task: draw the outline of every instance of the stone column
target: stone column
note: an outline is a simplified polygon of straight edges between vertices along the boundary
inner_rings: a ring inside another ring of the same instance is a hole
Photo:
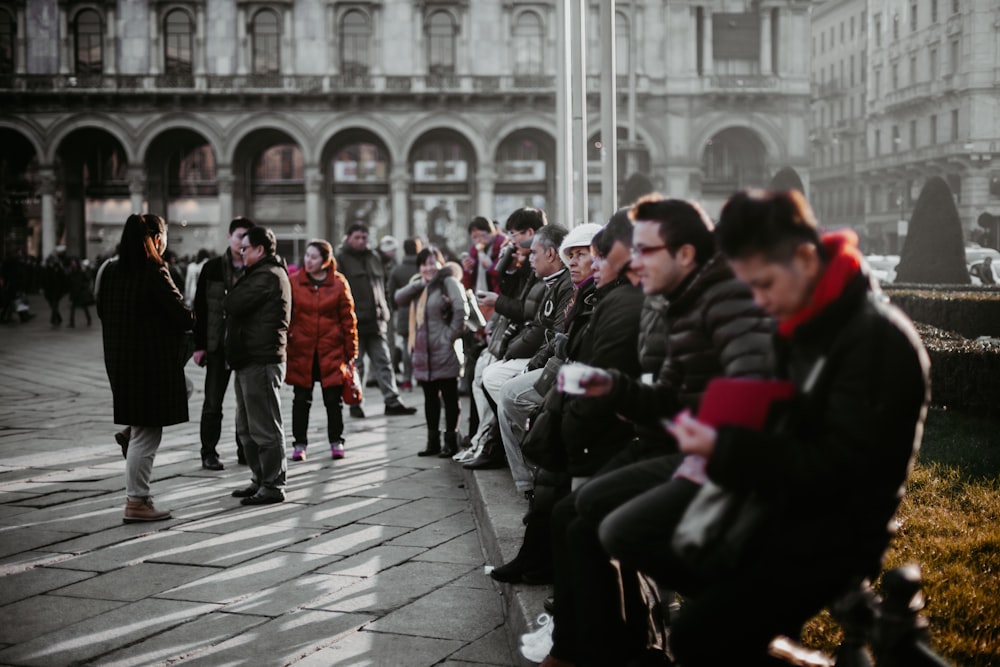
[[[218,200],[219,220],[217,237],[218,241],[215,245],[223,248],[227,243],[229,224],[233,217],[233,198],[234,178],[230,165],[218,165],[216,176],[218,191]]]
[[[247,21],[247,16],[245,6],[239,5],[237,11],[237,52],[236,75],[244,75],[248,74],[247,52],[248,48]]]
[[[410,179],[406,165],[395,165],[392,170],[391,180],[392,234],[398,239],[403,239],[409,237],[408,187]]]
[[[107,28],[104,43],[105,54],[104,63],[104,70],[105,74],[113,76],[117,74],[117,50],[118,42],[116,32],[117,19],[114,5],[110,5],[107,11],[106,22]]]
[[[27,73],[26,65],[27,55],[26,45],[27,46],[25,12],[23,6],[17,6],[16,11],[16,16],[17,36],[15,49],[16,67],[15,74],[23,74]]]
[[[131,213],[144,213],[146,178],[145,169],[141,166],[130,166],[128,171]],[[167,210],[160,213],[165,219],[167,216]]]
[[[492,219],[495,208],[495,190],[496,172],[493,164],[481,164],[476,175],[477,187],[477,202],[478,210],[472,212],[476,215],[480,215]]]
[[[703,67],[703,75],[711,77],[714,73],[713,54],[713,23],[712,18],[711,5],[705,5],[702,7],[703,51],[702,57]]]
[[[58,6],[58,13],[60,44],[59,74],[71,74],[74,62],[71,45],[72,41],[69,32],[69,23],[66,8],[61,2]]]
[[[323,181],[322,175],[318,166],[309,165],[304,168],[304,177],[306,194],[305,209],[305,224],[306,234],[309,239],[324,238],[321,222],[320,199]]]
[[[771,14],[769,9],[765,7],[760,10],[760,70],[762,75],[771,75],[773,70],[771,61],[772,47]]]
[[[160,73],[163,54],[159,44],[159,22],[160,18],[159,13],[155,7],[151,7],[149,17],[149,74],[155,77]]]
[[[38,186],[41,199],[41,252],[40,259],[43,259],[51,254],[57,244],[56,233],[55,206],[55,176],[54,169],[50,166],[40,167],[38,172],[39,180]]]
[[[280,72],[284,75],[290,75],[295,72],[294,65],[294,58],[293,29],[291,11],[283,10],[281,14],[282,25],[283,23],[280,46],[281,57]]]

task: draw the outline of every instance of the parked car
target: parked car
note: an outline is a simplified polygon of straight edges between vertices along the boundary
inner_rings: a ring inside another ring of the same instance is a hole
[[[896,268],[900,260],[900,255],[866,255],[865,258],[870,268],[870,272],[873,277],[881,283],[888,284],[894,281],[896,273]]]

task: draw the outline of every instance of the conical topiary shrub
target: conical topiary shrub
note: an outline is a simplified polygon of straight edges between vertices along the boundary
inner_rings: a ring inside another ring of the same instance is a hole
[[[798,174],[794,168],[786,166],[777,172],[771,180],[769,185],[769,189],[776,190],[797,190],[801,193],[805,194],[805,188]]]
[[[964,239],[961,223],[950,188],[942,177],[933,177],[926,182],[913,210],[895,279],[897,283],[945,284],[969,284],[970,280],[965,260]]]

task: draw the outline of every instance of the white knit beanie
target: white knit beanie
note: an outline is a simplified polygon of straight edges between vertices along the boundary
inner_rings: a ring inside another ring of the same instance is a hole
[[[565,237],[560,247],[560,254],[564,263],[568,262],[567,251],[571,248],[584,246],[589,247],[593,238],[604,226],[596,223],[585,223],[572,228]]]

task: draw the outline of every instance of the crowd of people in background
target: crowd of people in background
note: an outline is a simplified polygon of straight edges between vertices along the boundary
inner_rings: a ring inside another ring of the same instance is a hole
[[[801,193],[747,190],[729,199],[716,226],[696,202],[648,194],[599,223],[563,227],[537,208],[520,208],[501,223],[480,215],[468,222],[469,251],[452,258],[420,238],[374,240],[364,223],[349,225],[339,246],[319,238],[308,242],[299,267],[285,264],[272,231],[242,216],[231,220],[223,253],[180,258],[167,249],[167,227],[159,215],[130,215],[117,254],[96,265],[54,252],[40,267],[22,256],[3,263],[5,317],[31,318],[19,303],[34,288],[46,296],[52,327],[62,326],[62,298],[69,298],[68,328],[97,305],[117,423],[129,426],[116,435],[126,460],[126,522],[165,520],[172,514],[153,505],[149,479],[163,427],[185,421],[192,388],[182,369],[189,359],[206,368],[199,451],[203,469],[221,471],[222,404],[234,375],[236,460],[250,469],[249,485],[231,492],[245,506],[284,502],[289,465],[313,456],[307,431],[315,387],[318,382],[327,418],[326,444],[334,461],[349,455],[342,414],[346,400],[351,418],[365,419],[372,406],[357,391],[368,384],[379,389],[386,417],[415,414],[400,396],[418,384],[423,393],[426,439],[412,454],[450,459],[470,470],[507,468],[525,506],[523,542],[517,556],[489,573],[501,584],[553,585],[549,622],[522,639],[523,656],[549,667],[584,665],[670,665],[768,664],[767,644],[776,634],[796,635],[802,623],[858,578],[876,574],[924,418],[928,394],[927,356],[906,317],[886,303],[868,274],[852,233],[822,234]],[[678,557],[672,541],[689,508],[712,483],[762,500],[767,510],[737,560],[714,570]],[[700,403],[712,381],[721,377],[788,382],[793,399],[771,405],[764,429],[698,420]],[[666,639],[660,594],[679,591],[686,600]],[[292,386],[291,449],[287,447],[280,398],[283,384]],[[463,429],[460,397],[470,396],[470,413]],[[725,643],[713,638],[721,621],[729,630]],[[744,604],[752,597],[759,611],[747,616]]]

